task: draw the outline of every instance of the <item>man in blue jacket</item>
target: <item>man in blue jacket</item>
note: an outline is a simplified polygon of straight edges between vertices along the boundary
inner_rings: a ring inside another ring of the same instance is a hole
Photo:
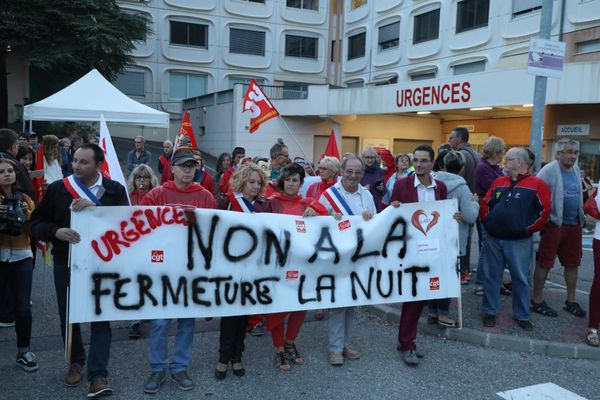
[[[481,203],[480,217],[487,233],[483,256],[486,267],[484,279],[484,292],[482,308],[483,314],[483,325],[487,327],[495,326],[503,273],[505,266],[509,268],[512,280],[513,312],[516,321],[523,330],[532,330],[533,326],[530,320],[528,279],[533,245],[532,235],[543,228],[550,212],[550,190],[543,180],[528,174],[529,156],[525,148],[512,148],[506,154],[505,165],[509,175],[495,179]]]

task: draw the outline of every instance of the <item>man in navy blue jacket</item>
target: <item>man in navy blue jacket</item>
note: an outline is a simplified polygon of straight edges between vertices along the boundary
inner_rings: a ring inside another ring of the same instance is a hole
[[[484,262],[486,266],[484,281],[484,293],[482,306],[484,326],[489,327],[495,326],[503,273],[505,265],[509,268],[512,280],[513,312],[516,321],[523,330],[532,330],[533,326],[530,320],[528,280],[533,244],[532,235],[543,228],[550,212],[550,190],[543,180],[528,174],[529,156],[525,148],[512,148],[506,153],[505,166],[508,171],[508,175],[496,179],[486,194],[481,204],[480,216],[488,235],[483,250]]]

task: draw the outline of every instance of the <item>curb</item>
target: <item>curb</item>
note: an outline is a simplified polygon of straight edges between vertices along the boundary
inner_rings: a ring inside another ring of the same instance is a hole
[[[577,344],[525,338],[506,334],[487,333],[472,328],[452,329],[441,329],[436,326],[429,325],[425,320],[421,319],[418,326],[421,333],[432,336],[441,336],[445,338],[467,343],[498,349],[519,352],[544,355],[556,357],[595,360],[600,360],[600,348],[596,348],[583,344]],[[370,312],[378,316],[387,322],[398,324],[400,316],[400,312],[392,308],[385,305],[370,305],[365,308]]]

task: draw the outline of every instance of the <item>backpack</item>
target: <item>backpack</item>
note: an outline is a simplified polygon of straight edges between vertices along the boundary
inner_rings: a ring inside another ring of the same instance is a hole
[[[600,212],[598,209],[597,205],[596,198],[598,191],[596,191],[593,195],[589,196],[585,203],[584,204],[583,208],[585,213],[598,220],[600,220]]]

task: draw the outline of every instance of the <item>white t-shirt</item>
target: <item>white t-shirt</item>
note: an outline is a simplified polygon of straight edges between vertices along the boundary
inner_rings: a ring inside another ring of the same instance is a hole
[[[45,183],[50,184],[54,182],[63,178],[62,170],[58,161],[59,160],[53,160],[49,165],[44,157],[44,179]]]

